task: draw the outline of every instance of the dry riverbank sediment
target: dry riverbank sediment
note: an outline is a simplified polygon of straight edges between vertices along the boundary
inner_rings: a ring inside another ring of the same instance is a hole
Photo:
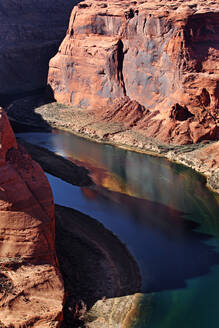
[[[94,328],[123,327],[133,327],[133,322],[141,311],[141,301],[146,296],[137,293],[140,281],[139,272],[126,248],[115,236],[96,221],[83,214],[68,208],[56,206],[56,247],[67,294],[64,315],[63,328],[69,327],[73,322],[80,327]],[[196,171],[200,160],[199,172],[206,173],[209,169],[209,162],[215,160],[215,149],[217,154],[217,143],[182,146],[168,146],[158,145],[152,140],[140,147],[138,143],[128,146],[121,144],[115,144],[121,147],[139,151],[143,153],[167,157],[171,160],[176,160],[175,155],[180,156],[182,161],[187,161],[186,165],[191,167],[196,163]],[[46,118],[46,114],[40,117],[53,127],[60,128],[99,142],[113,143],[109,137],[96,135],[91,137],[87,132],[78,131],[69,128],[64,108],[61,114],[58,109],[55,119],[54,112],[49,113],[53,119]],[[53,159],[56,155],[49,151],[44,152],[43,148],[23,143],[30,153],[39,158],[44,162],[44,155],[46,155],[48,163],[55,166]],[[68,114],[74,117],[73,124],[83,123],[81,128],[85,127],[87,118],[92,118],[92,114],[76,110]],[[150,294],[145,308],[150,316]],[[131,285],[123,284],[120,279],[125,277],[129,283],[135,282]],[[56,177],[62,166],[56,166],[57,172],[52,172]],[[73,168],[69,167],[69,171],[76,172]],[[49,106],[59,107],[58,103]],[[77,117],[81,117],[81,121],[76,121]],[[197,159],[206,157],[205,161]],[[77,184],[73,179],[70,183]],[[133,138],[133,134],[130,139],[130,145]],[[215,182],[216,189],[219,181]],[[87,128],[91,129],[92,123]],[[208,148],[210,153],[205,153]],[[58,160],[63,160],[58,155]],[[121,253],[117,254],[119,248]],[[115,256],[119,255],[116,261]],[[47,172],[51,172],[49,167]],[[127,267],[132,269],[127,271]]]
[[[28,100],[20,100],[10,105],[7,111],[8,116],[13,118],[14,122],[30,125],[36,128],[54,128],[64,130],[93,141],[105,143],[129,150],[157,156],[161,156],[173,161],[190,167],[205,176],[207,180],[207,186],[212,190],[219,193],[219,141],[213,142],[208,141],[195,144],[183,145],[165,144],[161,144],[154,139],[148,138],[141,133],[132,129],[125,128],[121,123],[107,123],[96,119],[95,114],[90,111],[69,107],[56,103],[47,104],[34,109],[28,112],[28,118],[27,122],[24,118],[28,110]],[[23,112],[21,109],[24,103]]]

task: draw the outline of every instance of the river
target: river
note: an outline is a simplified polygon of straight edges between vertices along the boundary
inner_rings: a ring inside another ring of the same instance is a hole
[[[53,190],[55,203],[74,208],[100,221],[126,244],[139,266],[142,278],[142,291],[145,295],[139,316],[136,320],[134,328],[219,328],[219,305],[218,301],[219,285],[219,197],[206,188],[204,178],[192,170],[181,165],[171,163],[165,159],[145,155],[120,149],[109,145],[95,143],[64,132],[54,131],[50,133],[25,133],[16,135],[27,141],[47,148],[89,169],[96,186],[83,188],[73,186],[51,175],[47,175]],[[150,295],[150,316],[145,309],[148,305],[148,295]]]

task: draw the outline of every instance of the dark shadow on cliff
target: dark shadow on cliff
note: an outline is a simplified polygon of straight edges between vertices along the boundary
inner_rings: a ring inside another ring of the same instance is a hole
[[[15,99],[14,96],[20,97],[22,93],[35,92],[36,89],[45,88],[47,83],[48,69],[50,59],[55,56],[61,43],[64,39],[69,22],[70,15],[72,10],[81,0],[38,0],[20,1],[3,0],[0,5],[0,27],[2,32],[0,37],[1,45],[0,54],[1,52],[1,60],[0,69],[1,73],[0,78],[1,91],[0,98],[0,105],[3,106],[8,103],[8,99]]]
[[[9,117],[14,119],[11,123],[15,132],[32,131],[51,130],[50,126],[46,123],[40,115],[34,112],[34,109],[40,106],[54,101],[53,92],[51,88],[47,85],[47,81],[50,59],[56,55],[59,47],[65,36],[68,27],[70,15],[75,5],[81,2],[81,0],[66,0],[62,3],[54,0],[52,1],[39,3],[34,10],[34,3],[29,2],[28,6],[22,5],[18,6],[16,2],[12,4],[6,1],[0,8],[0,15],[4,26],[5,20],[8,25],[12,24],[16,26],[17,20],[19,28],[24,26],[25,31],[26,25],[32,23],[37,29],[32,31],[34,40],[30,39],[21,40],[25,45],[22,49],[22,55],[20,54],[19,41],[18,45],[8,39],[2,40],[6,43],[1,46],[5,52],[12,48],[18,58],[22,61],[22,66],[18,59],[4,65],[6,78],[3,74],[0,78],[0,84],[2,81],[6,91],[0,92],[0,106],[5,109]],[[44,40],[41,33],[37,34],[40,24],[49,31],[52,27],[60,30],[48,35]],[[32,42],[34,48],[31,54],[25,51],[26,48],[31,48],[28,42]],[[38,41],[38,47],[42,46],[43,50],[39,50],[33,42]],[[45,42],[49,43],[45,47]],[[9,83],[11,79],[14,83]],[[19,124],[14,121],[15,119]]]
[[[185,30],[186,45],[189,49],[189,53],[191,57],[197,61],[199,65],[199,69],[197,70],[202,70],[202,63],[207,57],[212,49],[219,50],[219,40],[218,36],[219,32],[219,12],[209,12],[207,13],[201,13],[194,15],[189,16]]]
[[[81,327],[81,320],[78,320],[80,310],[84,311],[91,308],[96,301],[104,297],[110,298],[122,295],[128,295],[140,291],[141,280],[138,266],[126,247],[120,240],[100,223],[86,215],[75,210],[69,208],[56,205],[56,250],[65,287],[66,297],[66,303],[64,309],[64,319],[62,327],[69,327],[73,324],[79,322]]]
[[[5,108],[5,110],[8,116],[13,129],[15,133],[21,132],[38,131],[51,131],[52,129],[48,123],[43,119],[41,115],[35,112],[35,109],[43,105],[49,101],[47,99],[45,102],[45,96],[40,93],[35,94],[26,97],[17,99],[12,102],[9,106]],[[45,90],[42,91],[45,93]]]
[[[9,105],[4,108],[10,120],[11,125],[16,133],[23,132],[45,131],[50,132],[52,129],[50,125],[46,122],[40,114],[34,110],[39,107],[50,103],[55,102],[54,95],[52,88],[48,84],[45,88],[41,89],[34,92],[28,93],[25,96],[21,94],[18,98],[13,100]]]
[[[138,278],[138,269],[130,271],[130,267],[135,267],[132,256],[124,258],[121,251],[123,244],[121,243],[121,250],[118,246],[120,242],[116,237],[110,243],[107,239],[108,230],[104,233],[97,230],[91,238],[92,244],[85,237],[89,233],[89,221],[84,225],[84,214],[67,208],[69,212],[67,222],[65,218],[66,213],[56,207],[56,237],[57,253],[67,293],[67,301],[65,309],[65,316],[72,319],[75,313],[75,306],[83,306],[84,302],[89,310],[97,300],[104,297],[108,298],[129,295],[140,291],[145,293],[158,292],[165,290],[172,290],[186,287],[188,279],[194,278],[208,274],[213,266],[219,263],[219,256],[214,247],[206,243],[213,237],[197,231],[199,225],[193,221],[185,220],[185,213],[152,201],[131,197],[123,194],[102,189],[98,191],[83,187],[83,194],[92,202],[96,200],[104,204],[107,213],[111,207],[121,215],[121,219],[126,221],[122,229],[121,222],[114,223],[124,231],[120,237],[129,247],[140,269],[142,277],[142,287],[139,289],[139,280],[134,278],[136,273]],[[116,274],[117,280],[113,278],[112,272],[107,272],[108,268],[104,258],[109,251],[111,260],[107,263],[113,263],[112,256],[116,256],[119,269]],[[98,242],[102,238],[104,252],[102,254]],[[120,279],[126,279],[125,283],[117,284]],[[68,327],[64,321],[63,327]],[[122,208],[124,204],[126,214]],[[124,235],[129,235],[125,240]],[[130,226],[129,220],[133,220]]]

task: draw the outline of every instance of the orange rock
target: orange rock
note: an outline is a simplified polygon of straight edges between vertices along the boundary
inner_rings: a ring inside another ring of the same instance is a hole
[[[79,4],[73,9],[66,36],[60,47],[56,56],[51,59],[48,78],[48,82],[51,86],[56,100],[65,104],[109,113],[109,107],[114,115],[115,111],[111,105],[114,100],[128,97],[135,105],[120,107],[115,118],[132,128],[143,131],[146,136],[153,137],[162,142],[183,144],[218,138],[219,82],[218,78],[219,56],[219,13],[217,3],[203,0],[185,1],[177,0],[167,1],[144,1],[138,0],[134,2],[126,1],[119,2],[115,0],[105,1],[92,1],[88,0]],[[138,107],[145,108],[139,117]],[[124,111],[127,115],[124,122]]]
[[[62,308],[64,293],[62,280],[59,272],[54,243],[54,206],[52,193],[47,179],[39,165],[32,160],[25,150],[17,145],[16,140],[5,113],[0,108],[0,309],[0,323],[5,327],[51,327],[52,322],[54,327],[58,326],[62,316]]]

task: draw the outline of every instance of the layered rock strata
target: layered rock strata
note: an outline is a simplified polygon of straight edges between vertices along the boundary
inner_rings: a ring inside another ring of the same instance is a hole
[[[184,1],[180,0],[150,1],[91,1],[87,0],[77,5],[72,12],[66,37],[62,43],[57,54],[50,62],[48,81],[54,93],[55,99],[59,102],[81,108],[94,110],[98,118],[107,122],[116,122],[125,123],[125,127],[142,133],[146,136],[155,138],[161,142],[180,144],[195,143],[208,139],[214,140],[218,139],[219,77],[218,73],[219,65],[219,9],[216,1]]]
[[[54,245],[54,206],[52,193],[48,182],[40,166],[34,162],[23,148],[17,145],[16,140],[4,111],[0,108],[0,310],[0,326],[5,327],[58,327],[62,316],[62,308],[64,293],[62,280],[59,272]]]
[[[68,22],[70,13],[77,0],[5,0],[0,2],[0,26],[1,30],[0,39],[0,86],[1,94],[8,94],[20,93],[44,87],[46,83],[49,59],[56,53],[60,43],[64,37]]]

